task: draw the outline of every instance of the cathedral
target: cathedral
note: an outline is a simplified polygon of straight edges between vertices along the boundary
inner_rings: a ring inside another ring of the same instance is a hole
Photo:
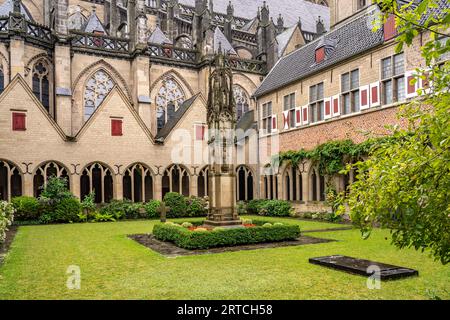
[[[162,199],[167,192],[178,192],[188,196],[205,196],[208,190],[207,123],[208,78],[212,71],[215,55],[225,55],[227,65],[232,71],[232,93],[236,104],[237,154],[234,165],[237,201],[257,198],[284,199],[293,202],[297,210],[316,210],[324,207],[325,180],[312,163],[305,163],[299,168],[270,166],[270,158],[281,151],[307,149],[330,140],[349,139],[360,143],[368,130],[380,134],[386,133],[385,125],[402,123],[396,116],[399,106],[416,96],[416,90],[425,83],[410,84],[415,69],[424,66],[417,47],[405,48],[403,53],[394,54],[396,30],[391,18],[376,33],[371,29],[378,7],[369,0],[246,0],[0,0],[0,199],[7,200],[19,195],[37,196],[50,176],[65,177],[73,194],[81,199],[95,189],[97,204],[125,198],[137,202]],[[339,191],[354,179],[351,174],[332,178]]]

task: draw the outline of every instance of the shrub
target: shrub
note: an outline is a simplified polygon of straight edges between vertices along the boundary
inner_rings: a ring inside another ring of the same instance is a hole
[[[185,222],[180,225],[185,228],[189,228],[193,227],[193,224],[189,222]]]
[[[65,199],[72,198],[74,197],[72,193],[68,190],[67,185],[67,179],[63,178],[60,178],[53,176],[48,179],[47,183],[43,189],[39,198],[39,201],[45,205],[49,206],[53,206]]]
[[[247,214],[255,215],[259,214],[261,210],[264,203],[268,201],[269,200],[263,199],[255,199],[250,201],[249,201],[246,208]]]
[[[42,213],[42,206],[36,198],[32,197],[24,196],[19,196],[21,197],[16,197],[11,200],[11,203],[15,210],[15,214],[14,216],[16,221],[34,221],[39,219]]]
[[[170,192],[165,195],[164,200],[166,206],[170,207],[170,210],[168,214],[167,213],[167,218],[178,218],[184,216],[188,213],[188,206],[184,196],[178,193]]]
[[[193,196],[187,199],[186,198],[187,204],[187,211],[188,217],[204,217],[206,216],[208,212],[207,205],[205,199]]]
[[[268,200],[264,202],[263,202],[261,206],[261,210],[259,214],[261,215],[270,216],[283,217],[290,216],[293,210],[291,203],[287,201],[283,200]]]
[[[240,215],[244,215],[248,213],[247,210],[247,204],[243,201],[239,201],[237,204],[237,213]]]
[[[124,219],[136,219],[147,218],[147,213],[143,203],[134,203],[129,200],[114,200],[109,203],[104,205],[103,205],[99,212],[100,214],[105,216],[109,215],[113,217],[117,220]]]
[[[81,211],[81,204],[78,199],[74,198],[65,198],[55,206],[54,210],[48,213],[51,218],[51,222],[65,223],[70,222],[75,222],[79,221],[79,215]]]
[[[270,223],[267,223],[263,224],[263,227],[270,227],[274,226]]]
[[[93,222],[113,222],[117,221],[117,220],[114,215],[115,214],[111,214],[105,213],[107,214],[102,214],[98,212],[94,214],[94,217]],[[116,213],[117,215],[117,212]]]
[[[300,230],[298,225],[288,225],[265,227],[241,228],[235,228],[229,229],[217,228],[213,231],[208,231],[194,232],[180,226],[172,224],[156,224],[153,229],[154,236],[159,240],[172,242],[179,247],[192,250],[199,249],[206,249],[216,247],[231,246],[269,242],[274,242],[292,240],[297,239],[300,235]]]
[[[12,224],[14,217],[15,210],[13,206],[7,202],[3,201],[0,201],[0,243],[4,241],[5,240],[7,228]]]
[[[160,212],[159,214],[158,210],[161,204],[161,201],[156,200],[152,200],[145,204],[144,203],[144,207],[145,209],[147,214],[147,218],[153,219],[154,218],[159,218],[160,216]]]

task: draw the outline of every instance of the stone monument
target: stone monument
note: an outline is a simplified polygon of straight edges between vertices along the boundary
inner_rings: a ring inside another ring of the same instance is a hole
[[[213,62],[214,66],[214,71],[210,72],[209,81],[209,89],[207,111],[209,160],[208,191],[208,195],[210,203],[208,217],[205,224],[211,226],[237,226],[242,224],[237,213],[236,208],[235,190],[236,186],[236,175],[234,167],[236,116],[236,106],[233,94],[233,79],[232,70],[226,62],[226,57],[220,49]]]

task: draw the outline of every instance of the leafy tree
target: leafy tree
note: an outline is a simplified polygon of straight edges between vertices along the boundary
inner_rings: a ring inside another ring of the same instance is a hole
[[[39,200],[46,205],[53,206],[59,203],[63,200],[74,197],[72,193],[68,190],[67,185],[67,178],[60,178],[53,176],[48,179],[47,184],[43,188]]]
[[[369,236],[372,227],[375,223],[391,229],[393,243],[400,248],[411,247],[422,251],[429,249],[435,258],[446,264],[450,262],[450,96],[449,88],[450,78],[450,62],[442,62],[442,56],[450,54],[450,41],[447,34],[450,29],[450,10],[446,9],[438,14],[436,8],[442,0],[411,1],[401,6],[400,1],[386,0],[376,0],[382,9],[382,19],[386,19],[390,14],[395,16],[398,33],[396,51],[400,52],[404,47],[412,45],[415,38],[422,35],[424,43],[420,50],[426,64],[426,70],[419,70],[419,77],[423,79],[428,78],[430,85],[429,92],[419,91],[420,99],[403,107],[400,116],[408,122],[406,128],[391,127],[393,139],[383,140],[372,147],[367,161],[357,163],[354,167],[357,171],[357,180],[351,187],[350,193],[347,199],[352,219],[359,225],[365,237]],[[342,205],[339,210],[345,210]]]

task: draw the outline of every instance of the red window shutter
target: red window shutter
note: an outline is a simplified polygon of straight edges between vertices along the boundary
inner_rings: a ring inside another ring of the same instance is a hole
[[[368,99],[367,94],[368,96],[368,92],[367,90],[363,90],[362,92],[361,90],[361,104],[362,106],[366,106],[368,103]]]
[[[407,93],[410,94],[414,94],[416,91],[416,84],[414,83],[410,83],[416,78],[412,75],[407,77]]]
[[[339,113],[339,102],[338,98],[334,98],[336,99],[333,99],[333,113],[335,114]]]
[[[325,115],[327,115],[327,116],[331,114],[331,100],[327,101],[325,103]]]
[[[272,119],[272,128],[273,130],[277,130],[277,120],[276,116],[273,116]]]
[[[13,131],[25,131],[26,129],[26,114],[24,113],[18,113],[14,112],[12,115],[12,127]]]
[[[299,124],[301,123],[301,115],[300,110],[296,110],[296,123]]]
[[[114,119],[112,120],[111,121],[111,128],[112,136],[121,136],[123,135],[122,128],[122,120]]]
[[[303,109],[303,122],[308,122],[308,109],[307,107]]]
[[[205,132],[205,126],[201,125],[197,125],[196,128],[196,140],[198,141],[202,141],[204,140]]]
[[[323,47],[316,49],[315,53],[315,57],[316,63],[319,63],[323,61],[325,57],[325,48]]]
[[[372,104],[375,104],[379,102],[378,99],[378,86],[375,86],[371,88],[371,100]]]
[[[390,15],[387,19],[384,25],[384,40],[387,41],[393,38],[397,35],[397,32],[395,24],[395,17],[394,15]]]

